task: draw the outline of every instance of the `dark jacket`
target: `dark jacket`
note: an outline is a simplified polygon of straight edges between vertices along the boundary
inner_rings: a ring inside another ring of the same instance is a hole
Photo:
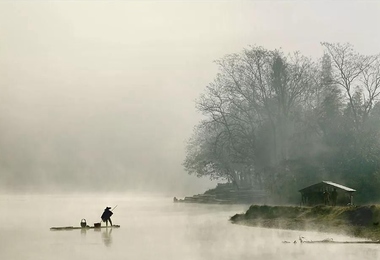
[[[101,219],[104,221],[108,220],[113,214],[113,212],[109,210],[111,209],[107,207],[104,211],[102,215],[101,214]]]

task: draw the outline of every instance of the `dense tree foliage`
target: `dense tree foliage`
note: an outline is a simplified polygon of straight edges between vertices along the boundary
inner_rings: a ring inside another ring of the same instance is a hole
[[[297,189],[326,179],[357,188],[359,203],[379,199],[380,171],[380,104],[378,100],[380,93],[380,55],[363,55],[356,52],[350,44],[341,44],[321,43],[326,53],[320,60],[314,61],[297,53],[286,54],[279,50],[268,50],[262,47],[250,47],[237,54],[228,55],[216,62],[219,67],[219,72],[197,101],[197,108],[206,118],[197,125],[187,148],[187,155],[184,162],[185,169],[191,174],[213,178],[224,178],[240,187],[254,187],[267,190],[274,198],[288,202],[298,199]]]

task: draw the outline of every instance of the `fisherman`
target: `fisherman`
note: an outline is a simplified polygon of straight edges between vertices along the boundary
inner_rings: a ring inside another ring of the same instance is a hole
[[[106,207],[101,217],[102,221],[105,222],[106,222],[106,226],[108,226],[108,221],[109,221],[111,226],[112,226],[111,215],[112,217],[113,213],[110,209],[112,208],[110,207]]]

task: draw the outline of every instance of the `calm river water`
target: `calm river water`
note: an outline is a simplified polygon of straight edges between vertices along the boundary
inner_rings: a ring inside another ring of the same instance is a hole
[[[88,195],[0,195],[0,259],[14,260],[25,259],[69,259],[73,260],[78,259],[110,259],[114,260],[121,259],[189,260],[206,259],[327,259],[380,259],[380,249],[378,245],[340,244],[284,244],[283,240],[294,241],[300,236],[315,240],[329,238],[336,240],[348,240],[352,238],[328,234],[310,232],[264,229],[231,224],[228,220],[230,216],[246,211],[249,205],[206,205],[173,203],[171,198],[143,196],[86,194]],[[50,226],[78,226],[83,217],[91,224],[98,222],[105,206],[116,206],[112,219],[114,223],[122,226],[118,229],[51,231]]]

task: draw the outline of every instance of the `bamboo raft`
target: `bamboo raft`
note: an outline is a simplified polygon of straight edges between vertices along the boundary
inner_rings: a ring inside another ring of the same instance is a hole
[[[120,225],[114,225],[110,226],[103,226],[97,227],[93,226],[77,227],[73,226],[57,227],[51,227],[50,230],[71,230],[82,229],[80,230],[94,229],[111,228],[120,228]]]

